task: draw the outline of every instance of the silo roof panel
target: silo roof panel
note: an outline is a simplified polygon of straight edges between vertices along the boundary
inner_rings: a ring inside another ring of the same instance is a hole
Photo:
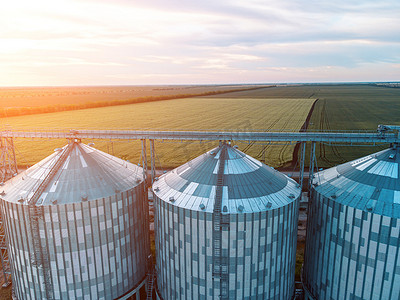
[[[274,195],[274,197],[283,197],[278,201],[274,201],[275,208],[279,206],[284,206],[298,198],[300,194],[300,190],[295,181],[273,169],[262,164],[262,163],[232,147],[226,146],[227,151],[226,156],[223,179],[223,202],[230,212],[240,200],[241,205],[249,212],[254,211],[266,210],[263,203],[268,195]],[[216,148],[165,174],[160,177],[158,182],[153,185],[153,190],[157,196],[165,201],[169,201],[165,189],[170,189],[188,196],[189,197],[199,197],[203,199],[202,201],[208,203],[204,211],[212,210],[214,204],[215,188],[217,185],[220,157],[220,147]],[[202,210],[186,202],[174,202],[174,205],[182,206],[189,209]],[[290,194],[294,194],[292,198],[287,197]],[[234,204],[227,203],[234,200]]]
[[[48,183],[39,199],[37,204],[48,205],[59,204],[76,203],[111,196],[130,189],[139,184],[142,180],[142,169],[130,163],[83,144],[74,142],[70,147],[72,148],[65,161],[55,172]],[[43,182],[44,178],[49,174],[52,168],[60,158],[62,151],[58,151],[15,177],[6,183],[4,187],[5,195],[3,199],[7,201],[16,202],[27,204],[30,198],[36,190]],[[18,195],[22,195],[24,202],[18,200],[22,198]]]
[[[339,190],[344,190],[347,192],[333,200],[343,204],[367,211],[367,205],[371,199],[377,203],[372,208],[372,212],[391,217],[397,215],[396,210],[400,210],[400,206],[396,204],[397,199],[400,195],[400,180],[399,175],[400,153],[399,149],[394,148],[390,148],[368,156],[316,173],[313,181],[315,190],[325,196],[330,196],[331,186]]]

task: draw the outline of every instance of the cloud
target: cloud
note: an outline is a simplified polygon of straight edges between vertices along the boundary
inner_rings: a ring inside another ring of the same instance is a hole
[[[133,84],[147,80],[151,83],[163,82],[202,83],[250,81],[274,81],[275,76],[302,82],[303,74],[313,74],[310,79],[318,81],[318,73],[325,81],[330,73],[343,71],[343,77],[364,78],[367,69],[376,75],[376,81],[385,74],[371,70],[373,66],[380,70],[382,65],[398,71],[395,65],[400,63],[400,2],[388,0],[380,1],[315,1],[290,0],[286,1],[252,0],[245,1],[233,0],[205,1],[151,0],[66,0],[52,1],[48,0],[26,1],[7,2],[0,12],[0,78],[4,79],[3,84],[15,84],[18,80],[7,81],[7,73],[16,70],[22,74],[19,79],[23,85],[40,82],[41,76],[47,83],[50,77],[55,84],[69,84],[75,74],[86,74],[73,79],[75,85],[82,79],[82,84]],[[394,80],[400,77],[393,72]]]

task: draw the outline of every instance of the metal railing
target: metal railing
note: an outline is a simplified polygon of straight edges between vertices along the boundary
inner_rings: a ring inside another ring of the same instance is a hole
[[[256,142],[274,141],[279,142],[316,142],[356,144],[369,143],[373,144],[378,143],[399,143],[400,139],[396,132],[388,132],[384,133],[376,131],[309,131],[305,132],[291,131],[268,131],[264,132],[254,131],[189,131],[176,130],[174,131],[136,130],[40,130],[42,131],[32,130],[23,131],[17,130],[6,130],[0,132],[1,137],[12,138],[23,138],[70,139],[98,139],[121,140],[138,140],[142,139],[157,140],[179,140],[194,141],[213,140],[217,141],[222,140],[230,140]]]

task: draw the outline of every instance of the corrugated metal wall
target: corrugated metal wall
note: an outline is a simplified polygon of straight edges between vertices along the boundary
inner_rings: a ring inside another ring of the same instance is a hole
[[[316,299],[400,299],[400,255],[399,251],[400,245],[400,220],[356,209],[336,202],[313,190],[312,199],[309,205],[305,258],[303,278],[306,286]]]
[[[223,255],[229,256],[229,299],[291,299],[294,292],[295,259],[297,235],[298,205],[298,198],[286,206],[268,211],[253,213],[231,214],[229,222],[229,230],[225,229],[222,233],[222,247]],[[157,283],[160,296],[165,300],[174,299],[220,299],[219,285],[212,275],[213,254],[212,247],[212,213],[190,210],[178,207],[160,199],[154,194],[156,211],[155,219],[157,264]]]
[[[50,264],[51,294],[53,299],[77,299],[89,297],[89,299],[114,299],[133,289],[144,280],[146,275],[147,259],[149,253],[148,234],[148,205],[145,199],[143,183],[128,191],[111,197],[65,205],[44,206],[44,218],[40,220],[39,225],[42,247],[46,247]],[[46,299],[42,268],[34,265],[31,258],[34,252],[28,206],[1,201],[6,223],[6,227],[9,238],[9,252],[12,263],[12,271],[14,288],[18,299]]]

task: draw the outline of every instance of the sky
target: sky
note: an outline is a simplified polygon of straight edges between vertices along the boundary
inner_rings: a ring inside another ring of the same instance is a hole
[[[189,84],[270,83],[400,81],[400,0],[330,0],[284,0],[280,1],[262,0],[61,0],[15,0],[2,3],[0,14],[0,86],[51,86]]]

